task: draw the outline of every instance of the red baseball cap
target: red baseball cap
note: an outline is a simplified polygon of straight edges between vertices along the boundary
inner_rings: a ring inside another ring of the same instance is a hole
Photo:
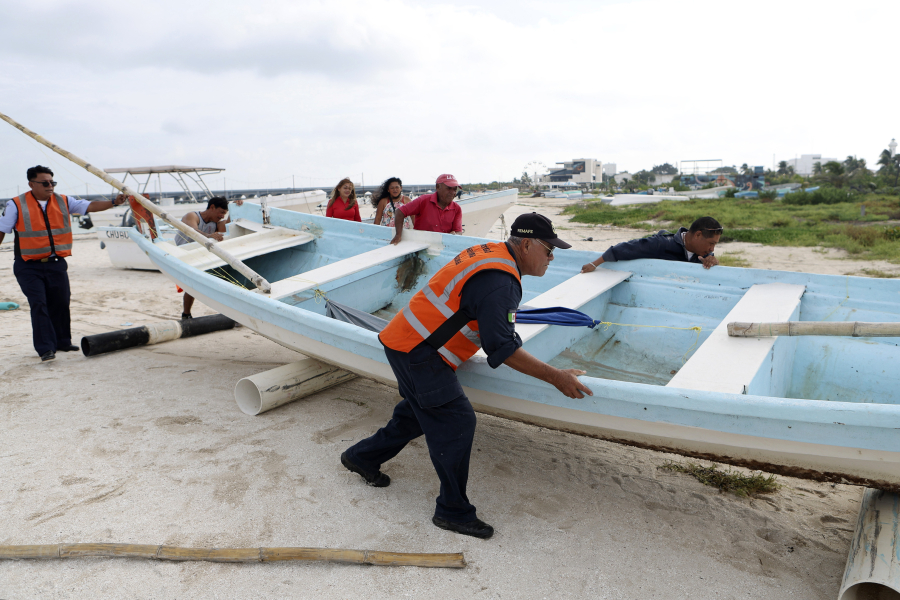
[[[436,179],[436,184],[443,184],[450,187],[459,187],[460,185],[454,176],[450,174],[442,174]]]

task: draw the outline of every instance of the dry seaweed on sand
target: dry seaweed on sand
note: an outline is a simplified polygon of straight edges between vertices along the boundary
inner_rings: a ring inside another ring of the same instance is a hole
[[[704,466],[694,463],[681,463],[669,461],[657,468],[660,469],[688,474],[692,476],[705,485],[716,487],[722,492],[730,492],[740,497],[747,497],[762,494],[770,494],[775,492],[781,487],[774,475],[765,475],[759,472],[753,472],[746,474],[730,470],[721,470],[715,465]]]

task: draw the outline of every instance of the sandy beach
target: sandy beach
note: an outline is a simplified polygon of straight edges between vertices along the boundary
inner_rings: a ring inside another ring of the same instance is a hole
[[[360,378],[253,418],[242,413],[232,398],[238,379],[297,360],[300,356],[244,328],[94,357],[62,352],[54,362],[41,363],[32,346],[28,306],[12,274],[11,242],[0,247],[0,300],[20,303],[19,311],[0,312],[0,473],[1,545],[109,542],[207,547],[321,547],[413,552],[464,552],[469,566],[460,570],[308,563],[224,564],[100,558],[0,562],[0,599],[45,598],[395,598],[810,599],[836,598],[863,489],[778,477],[783,487],[772,496],[744,499],[702,485],[689,476],[657,469],[676,457],[479,414],[468,495],[497,535],[486,541],[442,531],[430,523],[439,484],[421,438],[383,468],[393,481],[388,488],[372,488],[340,465],[339,453],[386,423],[399,397],[395,389]],[[162,273],[115,270],[93,234],[78,236],[69,266],[73,339],[178,316],[182,298]],[[862,268],[898,273],[896,264],[845,260],[839,251],[724,243],[716,254],[737,253],[753,267],[837,274],[859,274]],[[552,199],[524,199],[505,215],[509,225],[517,214],[536,210],[552,216],[562,236],[579,249],[597,250],[642,234],[633,230],[572,224]],[[213,314],[198,301],[193,315]]]

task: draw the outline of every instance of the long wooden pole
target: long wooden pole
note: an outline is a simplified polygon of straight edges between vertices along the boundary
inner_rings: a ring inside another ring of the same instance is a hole
[[[464,568],[466,564],[463,553],[398,553],[366,550],[278,547],[242,548],[191,548],[168,546],[104,543],[83,543],[79,544],[24,545],[0,546],[0,559],[52,559],[94,557],[124,557],[179,561],[235,562],[320,561],[353,564],[367,564],[381,566],[410,566],[444,568]]]
[[[900,337],[900,323],[890,322],[885,323],[871,322],[825,322],[807,321],[805,322],[775,322],[771,323],[763,322],[758,323],[736,322],[729,323],[727,327],[729,336],[736,337],[809,336],[838,336],[861,337]]]
[[[189,238],[199,243],[209,251],[223,260],[248,279],[261,291],[269,294],[272,288],[268,281],[230,253],[217,245],[213,239],[207,238],[177,219],[173,218],[147,199],[121,182],[112,177],[102,170],[54,144],[4,114],[0,112],[0,118],[38,142],[77,164],[128,196],[132,196],[138,203],[150,212],[168,223]]]

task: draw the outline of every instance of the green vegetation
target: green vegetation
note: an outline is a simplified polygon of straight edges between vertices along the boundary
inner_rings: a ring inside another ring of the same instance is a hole
[[[737,267],[749,267],[750,263],[744,258],[740,252],[734,253],[716,254],[720,266]]]
[[[855,259],[879,259],[900,263],[900,227],[886,222],[900,219],[900,197],[871,194],[862,195],[851,191],[824,188],[823,194],[803,192],[788,195],[790,202],[768,198],[750,199],[723,199],[676,201],[663,201],[658,203],[615,207],[596,201],[566,208],[566,214],[573,215],[572,221],[593,224],[605,224],[654,231],[664,228],[674,232],[680,226],[688,227],[697,217],[709,215],[719,220],[725,228],[721,242],[740,241],[776,246],[820,246],[844,249]],[[792,198],[795,194],[799,196],[797,204]],[[830,203],[834,199],[846,201]]]
[[[762,494],[770,494],[776,492],[780,487],[774,475],[764,475],[758,472],[753,472],[748,475],[730,470],[724,471],[719,469],[716,465],[703,466],[695,463],[679,463],[670,461],[657,468],[664,470],[689,474],[705,485],[718,488],[722,492],[730,492],[740,497],[747,497]]]

